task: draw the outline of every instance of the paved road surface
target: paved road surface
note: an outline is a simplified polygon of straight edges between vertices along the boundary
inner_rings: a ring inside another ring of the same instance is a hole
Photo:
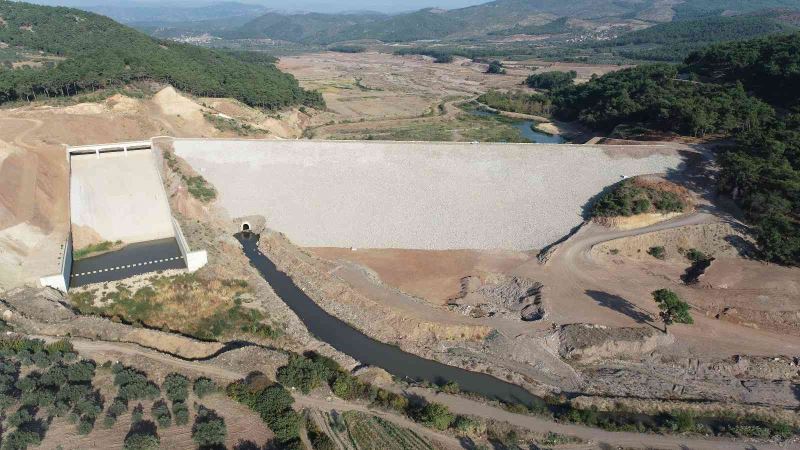
[[[107,253],[74,261],[71,276],[70,287],[77,287],[94,283],[120,280],[140,274],[170,269],[182,269],[186,267],[175,237],[153,241],[131,244],[117,251]]]

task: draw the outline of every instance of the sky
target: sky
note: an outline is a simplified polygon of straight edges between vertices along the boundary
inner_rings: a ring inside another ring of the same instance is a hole
[[[283,0],[220,0],[224,1],[237,1],[244,3],[258,4],[278,10],[297,11],[330,12],[352,11],[365,10],[392,13],[410,11],[428,7],[439,7],[447,9],[453,9],[487,2],[489,0],[294,0],[290,2]],[[138,4],[150,6],[156,5],[167,6],[198,6],[219,2],[211,0],[33,0],[34,3],[78,7],[84,7],[94,5],[134,6]]]

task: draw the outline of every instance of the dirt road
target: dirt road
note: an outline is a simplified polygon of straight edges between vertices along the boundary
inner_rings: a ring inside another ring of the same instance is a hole
[[[686,353],[723,357],[727,355],[746,354],[755,355],[800,354],[800,338],[779,334],[718,320],[709,312],[708,317],[699,302],[692,301],[704,294],[691,287],[662,278],[659,274],[638,273],[622,270],[614,270],[593,260],[591,251],[594,246],[607,241],[681,227],[721,221],[716,215],[703,212],[697,212],[639,229],[619,231],[590,223],[556,249],[544,267],[533,259],[513,272],[544,280],[544,284],[553,288],[553,297],[558,298],[560,303],[550,320],[560,323],[582,322],[587,323],[598,323],[614,326],[634,326],[637,322],[634,318],[600,305],[587,298],[587,292],[593,291],[606,293],[621,298],[654,317],[658,317],[655,304],[651,299],[650,291],[662,287],[667,287],[677,292],[694,307],[695,325],[675,325],[669,329],[677,338],[676,348],[683,346]]]
[[[757,447],[759,450],[786,449],[790,447],[776,444],[754,444],[750,442],[721,439],[705,439],[667,435],[646,434],[623,432],[610,432],[578,425],[558,423],[538,417],[516,414],[472,400],[443,393],[433,393],[429,390],[412,388],[410,392],[432,401],[442,403],[456,413],[469,414],[507,422],[537,432],[553,432],[577,437],[592,443],[594,448],[606,446],[629,448],[651,448],[685,450],[751,450]]]

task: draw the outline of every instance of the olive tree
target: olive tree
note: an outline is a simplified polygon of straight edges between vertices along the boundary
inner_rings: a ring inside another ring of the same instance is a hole
[[[690,313],[690,305],[684,301],[674,292],[668,289],[660,289],[652,292],[653,299],[657,304],[660,311],[659,315],[664,323],[664,332],[667,333],[667,326],[674,323],[693,324],[693,320]]]

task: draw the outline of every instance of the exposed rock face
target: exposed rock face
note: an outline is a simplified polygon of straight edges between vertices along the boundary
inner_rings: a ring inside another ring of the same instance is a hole
[[[667,345],[674,342],[674,337],[649,327],[640,327],[622,328],[585,324],[571,324],[563,326],[552,335],[551,344],[562,358],[587,363],[598,360],[613,358],[635,358],[653,351],[660,346]]]

